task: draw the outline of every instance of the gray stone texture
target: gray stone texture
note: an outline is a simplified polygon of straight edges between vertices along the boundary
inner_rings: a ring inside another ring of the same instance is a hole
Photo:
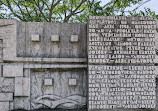
[[[59,35],[51,35],[51,41],[54,42],[59,42],[60,40],[60,39]]]
[[[7,65],[3,65],[3,77],[23,77],[23,64],[5,64]]]
[[[9,111],[9,102],[0,102],[0,111]]]
[[[73,24],[63,23],[36,23],[28,22],[26,23],[22,22],[18,22],[17,27],[18,27],[17,38],[17,48],[18,46],[17,52],[17,56],[20,57],[33,57],[52,58],[86,58],[87,55],[86,50],[87,50],[86,43],[86,34],[87,36],[86,28],[86,24],[72,23]],[[78,35],[79,42],[76,44],[72,44],[70,40],[71,40],[71,35]],[[36,34],[40,36],[40,42],[33,42],[30,40],[32,35],[33,35]],[[58,42],[51,42],[51,39],[52,35],[57,35],[60,37],[60,41]]]
[[[0,20],[0,63],[2,63],[0,67],[0,107],[1,111],[6,111],[15,109],[19,109],[32,110],[40,108],[48,108],[50,102],[54,102],[55,104],[59,104],[59,107],[77,107],[78,104],[84,107],[87,94],[87,57],[87,40],[87,26],[86,24],[72,23],[74,24],[62,23],[43,23],[27,22],[27,23],[14,20]],[[41,104],[40,103],[36,104],[38,98],[48,96],[48,93],[51,97],[54,95],[59,96],[58,100],[51,99],[43,100]],[[68,80],[72,78],[76,78],[79,82],[77,85],[69,87],[69,83]],[[71,43],[71,36],[76,34],[77,38],[75,38],[75,43]],[[80,99],[76,101],[70,99],[75,97]],[[62,101],[64,97],[66,100]],[[78,42],[76,41],[78,38]],[[83,105],[80,103],[84,103]]]
[[[13,101],[13,93],[0,93],[0,101],[3,102]]]
[[[156,57],[155,50],[156,26],[156,22],[155,18],[151,17],[129,17],[113,16],[109,17],[93,16],[89,18],[89,22],[88,27],[89,27],[88,34],[88,50],[89,86],[89,102],[88,109],[91,111],[98,109],[98,110],[102,110],[122,108],[156,108],[156,99],[155,88],[156,84],[155,82],[156,72],[154,64],[156,62],[155,55]]]
[[[0,93],[3,92],[3,93],[6,92],[6,93],[9,92],[14,92],[14,86],[15,88],[14,82],[14,78],[8,78],[0,77]]]
[[[30,96],[30,78],[22,77],[15,77],[15,91],[14,96],[22,96],[20,97],[25,96]]]
[[[32,69],[31,72],[31,90],[30,88],[31,94],[31,100],[35,100],[38,96],[47,95],[60,95],[62,97],[66,97],[70,95],[76,95],[74,94],[81,95],[84,97],[87,97],[87,76],[86,69],[42,69]],[[78,84],[75,85],[77,86],[69,86],[69,79],[72,79],[71,78],[75,79],[74,78],[78,79]],[[51,79],[55,80],[53,82],[53,86],[45,85],[44,84],[44,80],[48,78]],[[31,107],[31,109],[38,108],[44,108],[44,105],[39,105],[34,103],[34,101],[30,101],[32,102]]]
[[[43,111],[88,111],[88,86],[89,78],[88,73],[91,74],[87,69],[87,63],[88,57],[87,48],[88,50],[87,40],[89,44],[89,41],[87,35],[90,36],[87,32],[91,31],[93,34],[94,28],[111,28],[114,26],[107,25],[101,26],[97,25],[95,21],[92,21],[93,25],[87,27],[87,24],[75,23],[49,23],[27,22],[22,22],[14,20],[0,20],[0,111],[6,111],[22,109],[24,110]],[[157,51],[158,41],[158,34],[155,30],[149,30],[149,33],[155,33],[155,48]],[[131,20],[135,21],[139,21],[140,17],[133,18],[129,18],[127,22],[123,20],[121,23],[123,25],[132,21]],[[153,65],[153,63],[158,63],[158,55],[156,52],[155,57],[155,61],[150,60],[150,65]],[[128,109],[128,111],[148,111],[151,109]],[[107,109],[103,111],[126,111],[126,109]],[[155,76],[158,77],[157,69],[156,65],[155,72]],[[157,101],[156,104],[156,108],[150,110],[153,111],[158,107]],[[122,44],[123,46],[130,45],[130,43]],[[157,86],[156,84],[156,96],[158,95]],[[90,17],[90,19],[99,19],[96,17]],[[120,26],[126,29],[128,29],[128,26]],[[115,25],[116,30],[120,25]],[[137,26],[134,28],[138,29],[141,27]],[[102,73],[96,72],[99,76]],[[150,78],[150,81],[154,80],[154,78]],[[113,18],[107,17],[112,21]],[[64,108],[75,108],[73,109],[66,109]],[[147,21],[151,21],[149,17]],[[101,56],[99,57],[103,58],[106,56]],[[158,26],[158,20],[157,22],[157,28]],[[91,36],[97,36],[95,34]],[[132,44],[136,46],[136,43]],[[108,52],[112,54],[114,52]],[[126,56],[127,59],[130,56]],[[113,63],[113,60],[109,61]],[[55,108],[53,109],[47,109],[49,108]],[[139,38],[137,41],[140,42]],[[145,52],[148,53],[153,53],[151,52]]]

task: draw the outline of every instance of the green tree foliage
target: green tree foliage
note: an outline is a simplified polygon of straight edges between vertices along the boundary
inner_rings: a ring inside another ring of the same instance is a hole
[[[154,11],[152,11],[148,8],[143,9],[145,10],[137,11],[142,5],[152,0],[112,0],[106,4],[102,6],[101,4],[102,0],[0,0],[0,18],[12,18],[17,19],[23,21],[47,22],[87,22],[89,16],[116,16],[114,15],[121,16],[153,16],[157,18],[158,18],[158,14],[157,16]],[[134,7],[132,6],[136,6],[136,8],[132,10],[129,10],[129,7]]]
[[[9,12],[8,17],[10,18],[14,18],[18,19],[22,21],[28,21],[45,22],[43,21],[50,22],[62,22],[75,21],[72,19],[78,20],[77,17],[80,16],[79,14],[83,15],[82,14],[84,10],[85,12],[87,8],[87,4],[86,0],[0,0],[1,1],[1,5],[5,6],[3,7],[10,9],[8,10]]]
[[[5,13],[0,13],[0,19],[2,19],[7,18]],[[0,12],[6,11],[3,7],[1,3],[0,4]]]
[[[152,12],[149,8],[145,8],[142,12],[142,9],[141,11],[137,11],[141,6],[150,1],[152,0],[112,0],[103,6],[101,6],[101,0],[91,0],[88,2],[89,10],[89,15],[92,16],[117,16],[115,15],[120,16],[152,16],[157,18],[158,20],[158,14],[157,16],[153,10]],[[127,9],[134,6],[136,6],[136,8],[132,10],[129,10]]]

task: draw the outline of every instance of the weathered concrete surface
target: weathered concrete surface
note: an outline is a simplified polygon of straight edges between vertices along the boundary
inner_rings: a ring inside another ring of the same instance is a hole
[[[18,32],[17,33],[17,56],[20,57],[33,57],[52,58],[86,58],[87,54],[86,52],[87,48],[86,43],[87,32],[86,24],[74,23],[70,24],[66,23],[40,23],[28,22],[26,23],[22,22],[18,22],[17,25]],[[31,41],[32,34],[33,35],[39,35],[40,39],[40,41],[36,42]],[[59,42],[52,42],[53,39],[53,41],[57,41]],[[59,36],[60,40],[60,42],[58,39]]]
[[[0,20],[0,61],[2,64],[0,68],[0,93],[8,93],[13,96],[13,102],[11,98],[2,98],[1,97],[0,106],[0,111],[6,111],[14,109],[24,109],[16,111],[29,111],[27,110],[36,111],[88,111],[88,108],[82,109],[67,110],[65,109],[45,109],[33,110],[35,105],[34,104],[36,99],[42,96],[49,97],[55,96],[54,94],[59,96],[59,97],[56,103],[59,103],[63,98],[68,97],[72,95],[78,95],[74,97],[79,97],[79,96],[87,98],[88,96],[88,85],[87,58],[87,24],[72,23],[74,24],[62,23],[49,23],[21,22],[14,20]],[[152,110],[148,109],[125,109],[127,110],[119,109],[112,109],[103,111],[156,111],[156,109]],[[44,85],[44,79],[49,79],[54,80],[48,83]],[[42,102],[49,105],[50,102],[54,102],[54,99],[51,100],[43,101]],[[36,107],[43,108],[49,108],[41,104]],[[40,35],[32,41],[32,35]],[[69,79],[75,79],[75,81],[69,83]],[[23,64],[21,68],[16,66],[21,63]],[[8,64],[13,65],[10,67],[4,67],[8,65]],[[67,106],[71,105],[66,103]],[[158,84],[156,89],[158,90]],[[70,101],[69,99],[64,101]],[[83,102],[80,99],[79,102]],[[156,34],[156,39],[158,36]],[[4,102],[5,99],[7,100]]]
[[[44,105],[40,104],[38,104],[34,103],[34,100],[38,97],[44,95],[53,95],[60,96],[64,98],[69,96],[72,95],[82,95],[83,97],[87,97],[87,78],[86,69],[31,69],[30,74],[31,72],[31,87],[30,91],[31,95],[30,99],[32,100],[31,103],[31,109],[36,108],[44,107]],[[53,86],[50,86],[44,85],[44,80],[50,78],[48,79],[53,79]],[[76,86],[69,86],[69,79],[77,79]],[[45,100],[48,101],[50,100]],[[60,98],[59,99],[60,101]],[[53,100],[52,101],[53,103]]]
[[[88,51],[89,85],[89,106],[88,104],[89,111],[101,110],[111,109],[110,111],[113,109],[120,108],[128,109],[133,108],[155,108],[156,104],[155,83],[154,61],[155,57],[155,45],[156,23],[155,18],[151,17],[130,17],[122,16],[124,17],[118,16],[93,16],[89,18],[88,42],[88,47],[89,47]],[[148,79],[149,74],[151,76]],[[143,85],[147,83],[149,85]]]
[[[85,24],[75,23],[71,24],[65,23],[49,23],[27,22],[27,23],[14,20],[0,20],[0,84],[0,111],[6,111],[14,109],[32,110],[38,108],[49,108],[45,106],[56,107],[72,107],[78,108],[78,103],[81,107],[87,104],[86,97],[87,99],[87,34],[87,25]],[[69,79],[76,79],[75,85],[69,85]],[[36,99],[42,97],[46,97],[50,95],[50,98],[46,100],[41,101]],[[52,98],[54,95],[59,96],[55,100]],[[49,105],[52,102],[58,105],[53,106]],[[71,99],[75,98],[80,100],[75,101]],[[76,35],[75,36],[72,41],[72,35]],[[45,80],[51,80],[46,82]],[[38,102],[37,106],[35,103]]]
[[[9,109],[9,102],[0,102],[0,111],[8,111]]]
[[[23,64],[18,64],[20,65],[16,64],[10,64],[12,65],[8,64],[7,65],[3,65],[3,77],[23,77]]]
[[[20,97],[26,96],[30,96],[30,78],[22,77],[15,77],[15,91],[14,96],[22,96]]]

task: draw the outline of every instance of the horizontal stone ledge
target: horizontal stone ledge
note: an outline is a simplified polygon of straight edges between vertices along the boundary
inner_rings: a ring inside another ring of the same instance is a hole
[[[13,62],[36,62],[51,63],[83,63],[87,62],[87,58],[34,58],[30,57],[30,58],[17,57],[13,59],[3,59],[4,62],[8,62],[6,61]]]
[[[58,64],[24,64],[24,68],[87,68],[87,65],[73,64],[72,65],[68,64],[62,64],[64,65]]]

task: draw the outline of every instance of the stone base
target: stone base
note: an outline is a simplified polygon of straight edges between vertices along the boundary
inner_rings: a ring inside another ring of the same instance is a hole
[[[11,110],[14,111],[88,111],[87,108],[83,108],[81,109],[44,109],[30,110]]]
[[[113,109],[99,110],[89,110],[86,108],[82,109],[45,109],[31,110],[32,111],[158,111],[158,109]],[[29,111],[27,110],[11,110],[14,111]]]
[[[158,109],[147,109],[143,108],[145,109],[111,109],[99,110],[87,110],[90,111],[158,111]]]

